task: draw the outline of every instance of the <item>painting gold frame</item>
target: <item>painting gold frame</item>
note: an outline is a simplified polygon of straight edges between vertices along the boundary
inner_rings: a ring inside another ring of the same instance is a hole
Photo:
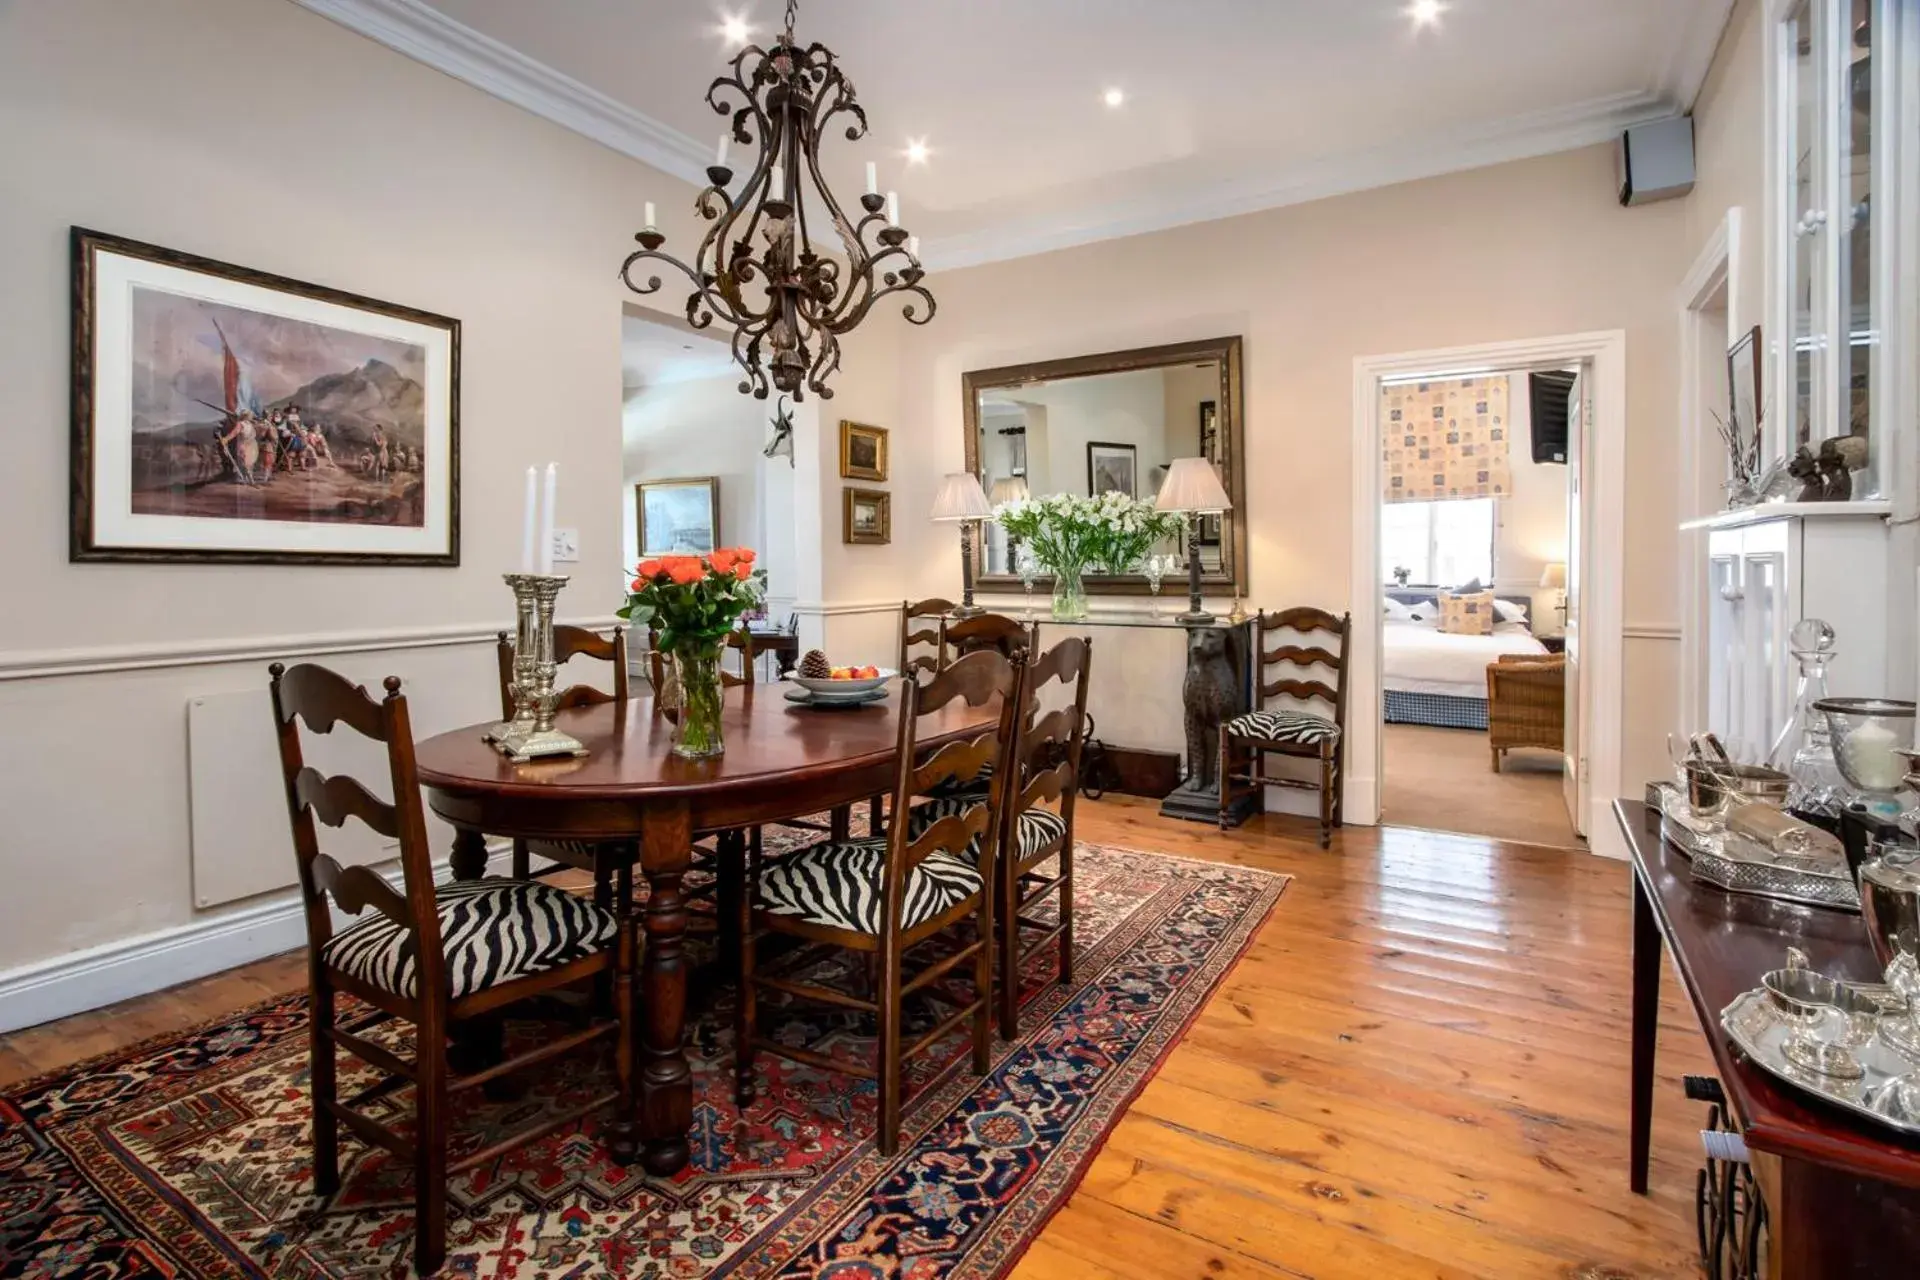
[[[891,495],[888,491],[866,489],[849,486],[843,490],[843,542],[847,544],[883,545],[891,543]],[[874,530],[856,529],[855,518],[856,505],[870,501],[876,509],[878,527]]]
[[[721,513],[718,477],[706,476],[641,481],[634,486],[637,530],[636,545],[642,557],[676,554],[703,554],[721,546]],[[647,499],[649,491],[673,492],[678,491],[699,492],[704,490],[708,516],[708,538],[711,544],[706,548],[672,546],[649,541],[647,514]]]
[[[888,480],[889,460],[888,429],[842,420],[840,424],[840,444],[839,465],[841,478],[884,482]],[[864,456],[856,458],[856,451],[864,453],[864,446],[871,446],[871,465]]]

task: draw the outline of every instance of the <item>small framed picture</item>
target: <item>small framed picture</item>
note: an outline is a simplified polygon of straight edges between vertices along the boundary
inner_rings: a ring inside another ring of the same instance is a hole
[[[71,230],[73,315],[70,559],[74,561],[156,561],[453,566],[459,564],[459,321],[447,317],[76,227]]]
[[[1730,417],[1743,434],[1750,434],[1756,425],[1762,400],[1762,372],[1760,360],[1761,328],[1756,325],[1729,350],[1728,361]]]
[[[1107,492],[1118,491],[1131,498],[1137,496],[1136,468],[1137,453],[1135,445],[1103,442],[1088,442],[1087,447],[1087,463],[1089,496],[1097,497]]]
[[[848,544],[888,544],[891,540],[891,494],[885,491],[846,487],[843,492],[843,541]]]
[[[642,558],[673,554],[707,554],[721,544],[717,477],[696,477],[642,482],[636,485],[636,498],[639,552]]]
[[[840,478],[885,482],[888,478],[888,433],[886,429],[843,420],[840,424]]]

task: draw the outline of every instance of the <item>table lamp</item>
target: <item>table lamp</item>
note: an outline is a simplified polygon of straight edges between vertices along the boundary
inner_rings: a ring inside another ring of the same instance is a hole
[[[1212,621],[1213,616],[1204,609],[1201,588],[1201,565],[1199,545],[1199,519],[1204,515],[1224,513],[1232,509],[1231,501],[1212,463],[1202,456],[1173,459],[1154,505],[1158,511],[1185,514],[1188,518],[1189,611],[1178,618],[1180,622],[1199,623]]]
[[[1539,584],[1542,589],[1553,590],[1561,593],[1556,607],[1561,613],[1564,631],[1566,604],[1565,590],[1567,579],[1567,565],[1563,562],[1548,562],[1544,567]]]
[[[969,472],[945,474],[929,515],[934,521],[960,523],[963,576],[962,604],[954,612],[957,617],[970,617],[983,612],[974,602],[973,532],[979,522],[991,518],[993,509],[977,477]]]

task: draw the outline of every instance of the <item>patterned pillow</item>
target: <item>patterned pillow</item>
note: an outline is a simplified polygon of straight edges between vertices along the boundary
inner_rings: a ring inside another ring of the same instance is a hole
[[[1474,635],[1492,635],[1495,618],[1495,599],[1491,590],[1472,594],[1441,593],[1439,597],[1440,607],[1440,632],[1447,634]]]

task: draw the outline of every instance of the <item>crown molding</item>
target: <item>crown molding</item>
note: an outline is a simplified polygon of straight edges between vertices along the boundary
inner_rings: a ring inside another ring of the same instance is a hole
[[[705,167],[710,149],[685,134],[441,13],[421,0],[296,0],[300,5],[370,39],[504,101],[697,186],[706,186]]]
[[[925,240],[921,257],[930,270],[972,266],[1293,205],[1414,180],[1582,148],[1616,139],[1627,127],[1678,114],[1670,99],[1645,90],[1511,118],[1490,126],[1359,153],[1293,169],[1281,175],[1226,182],[1191,191],[1175,199],[1102,206],[986,229],[965,235]]]

